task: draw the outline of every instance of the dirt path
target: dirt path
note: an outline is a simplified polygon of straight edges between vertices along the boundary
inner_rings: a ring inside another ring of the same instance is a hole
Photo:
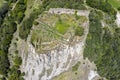
[[[14,10],[16,6],[19,1],[20,0],[16,0],[18,1],[13,5],[12,10]]]

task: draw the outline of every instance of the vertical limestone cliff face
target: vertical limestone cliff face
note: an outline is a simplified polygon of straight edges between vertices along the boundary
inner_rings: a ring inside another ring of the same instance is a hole
[[[34,47],[30,44],[28,42],[28,55],[26,56],[22,56],[23,60],[23,65],[21,67],[26,74],[25,79],[28,80],[50,80],[50,79],[64,71],[68,70],[71,65],[75,64],[78,60],[82,59],[82,55],[83,47],[84,46],[83,42],[81,42],[72,47],[70,47],[66,45],[64,49],[58,50],[60,51],[56,50],[50,51],[50,52],[46,54],[42,54],[36,53]],[[25,61],[25,57],[27,57],[26,59]]]
[[[54,77],[65,71],[67,71],[71,66],[75,65],[78,61],[82,61],[83,59],[83,50],[85,45],[85,41],[88,31],[88,22],[87,22],[85,30],[85,34],[80,38],[82,39],[78,40],[76,38],[76,42],[75,44],[70,46],[71,45],[62,45],[64,46],[58,49],[52,50],[47,53],[43,54],[37,53],[35,49],[32,45],[29,40],[30,36],[29,36],[27,41],[26,42],[21,40],[19,44],[18,43],[19,47],[18,47],[20,54],[21,52],[21,56],[23,61],[21,66],[21,70],[25,72],[25,77],[24,75],[25,80],[50,80]]]
[[[82,55],[84,47],[85,39],[85,35],[82,41],[75,44],[74,46],[64,45],[64,48],[62,48],[58,50],[53,50],[45,54],[41,54],[36,52],[34,47],[28,42],[24,45],[27,45],[27,47],[24,51],[24,49],[20,50],[23,51],[22,53],[21,51],[21,55],[23,62],[23,63],[21,67],[22,71],[24,71],[26,73],[25,78],[25,80],[51,80],[53,77],[58,75],[63,72],[67,70],[78,61],[83,59],[83,55]],[[27,52],[23,52],[25,51],[27,51]]]
[[[24,79],[27,80],[53,80],[54,77],[57,76],[62,73],[69,70],[73,66],[79,61],[83,64],[81,68],[81,70],[84,69],[82,73],[84,73],[86,74],[81,74],[86,76],[85,77],[81,77],[81,80],[92,80],[95,76],[99,76],[93,70],[95,69],[95,65],[92,65],[95,63],[91,63],[87,60],[84,60],[83,57],[83,53],[85,45],[85,41],[88,33],[89,27],[89,21],[88,21],[83,25],[85,26],[84,35],[80,37],[76,37],[73,39],[74,43],[73,45],[66,44],[62,44],[61,47],[55,49],[47,52],[44,54],[42,54],[36,51],[36,48],[32,45],[30,41],[31,37],[31,35],[29,35],[27,40],[26,41],[19,39],[18,45],[18,49],[19,53],[22,58],[22,64],[20,68],[22,72],[26,72],[25,73]],[[88,66],[89,64],[90,68],[88,70]],[[87,69],[87,73],[84,72],[86,72]],[[87,15],[86,17],[88,17]],[[84,64],[85,63],[87,64]]]

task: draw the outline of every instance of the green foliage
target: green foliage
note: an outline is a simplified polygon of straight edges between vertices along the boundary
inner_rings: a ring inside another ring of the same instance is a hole
[[[72,71],[77,71],[79,67],[80,63],[80,61],[78,61],[77,64],[76,64],[72,67]]]
[[[38,25],[40,23],[36,21],[35,20],[33,24],[36,25]]]
[[[75,31],[75,35],[78,36],[82,36],[84,33],[84,28],[82,27],[77,27]]]
[[[21,57],[15,56],[14,63],[16,66],[20,66],[22,64],[22,60]]]
[[[23,12],[24,14],[25,8],[24,10],[20,10],[23,9],[23,6],[20,5],[24,5],[23,4],[22,2],[25,0],[20,0],[16,5],[16,6],[20,6],[22,7],[16,7],[11,11],[9,11],[9,15],[7,14],[1,24],[0,31],[0,74],[7,77],[7,75],[9,68],[10,64],[8,58],[8,49],[10,45],[12,37],[13,37],[13,33],[17,30],[17,25],[16,20],[19,24],[20,22],[23,18],[22,16],[22,18],[20,17]]]
[[[60,20],[56,23],[56,26],[55,24],[56,28],[55,26],[56,29],[57,31],[62,34],[65,34],[66,32],[69,28],[70,27],[69,24],[66,23]]]
[[[18,1],[16,0],[4,0],[6,1],[10,4],[9,5],[12,3],[14,3]]]
[[[7,55],[5,54],[6,53],[1,50],[0,51],[0,74],[5,75],[5,77],[7,73],[10,65],[9,62]]]
[[[23,80],[25,79],[21,76],[24,76],[24,73],[21,73],[21,70],[20,72],[19,68],[22,63],[22,58],[17,55],[19,54],[16,54],[13,59],[13,64],[10,69],[8,73],[8,80]]]
[[[0,16],[4,15],[7,11],[8,9],[8,3],[3,3],[2,7],[1,5],[0,8]]]
[[[119,6],[120,8],[120,1],[118,0],[108,0],[108,4],[109,2],[113,7],[117,9]]]
[[[25,15],[24,12],[26,9],[26,4],[24,0],[19,0],[19,1],[16,5],[14,9],[11,14],[12,14],[12,18],[18,22],[19,23],[20,23]]]
[[[120,7],[116,8],[120,11]]]
[[[9,73],[8,80],[24,80],[24,77],[23,79],[22,74],[20,70],[17,70],[19,69],[15,66],[14,66],[10,69]]]
[[[53,0],[49,3],[48,8],[64,8],[77,9],[83,9],[83,10],[87,8],[82,4],[84,4],[84,0]]]
[[[23,21],[22,26],[20,26],[19,31],[19,35],[22,39],[26,39],[29,33],[32,26],[33,18],[28,18],[27,20]]]
[[[97,60],[99,61],[96,61],[98,68],[98,70],[101,75],[106,77],[107,79],[111,80],[115,79],[113,80],[118,80],[120,79],[120,75],[116,75],[119,74],[120,74],[119,68],[120,64],[118,63],[120,63],[119,59],[120,57],[120,53],[119,55],[120,51],[120,46],[119,48],[120,42],[120,34],[119,36],[120,32],[119,33],[120,29],[120,28],[116,28],[118,29],[115,29],[115,31],[114,35],[111,35],[110,31],[107,29],[105,29],[105,32],[103,38],[103,52],[102,56]]]
[[[0,80],[7,80],[5,79],[7,78],[4,77],[0,78]]]
[[[84,3],[84,0],[69,0],[71,1],[65,0],[60,1],[62,0],[51,0],[53,1],[49,0],[43,0],[42,3],[42,5],[38,8],[40,9],[37,9],[33,10],[33,11],[30,15],[30,17],[24,20],[19,30],[20,30],[19,35],[22,39],[27,39],[28,35],[30,32],[30,30],[33,24],[35,19],[36,19],[38,15],[42,13],[43,11],[52,7],[56,8],[54,7],[59,7],[63,8],[61,7],[68,8],[81,9],[81,6],[83,10],[83,8],[86,9],[82,4]],[[64,29],[57,27],[59,28],[58,31],[60,31],[62,33],[66,32],[62,30]],[[68,27],[65,27],[65,31],[66,29]],[[62,25],[57,25],[60,26]],[[67,24],[66,26],[68,26]]]
[[[1,67],[0,72],[2,72],[4,76],[7,72],[7,69],[9,69],[9,62],[7,54],[8,52],[9,44],[11,43],[12,35],[14,32],[15,30],[16,32],[16,24],[11,22],[10,23],[6,22],[6,24],[3,24],[1,28],[0,26],[0,34],[1,32],[0,37],[0,45],[1,43],[0,48],[1,52],[0,57],[1,57],[0,64],[1,65],[0,69]]]
[[[86,0],[86,3],[90,6],[94,8],[96,8],[103,11],[107,13],[115,18],[117,17],[115,16],[117,12],[115,10],[112,6],[112,5],[107,2],[107,0]]]
[[[98,54],[102,53],[101,52],[101,50],[99,50],[101,45],[101,40],[102,30],[101,26],[102,26],[100,22],[101,17],[98,16],[101,14],[97,14],[100,12],[95,11],[91,11],[89,17],[89,22],[90,20],[89,26],[90,24],[89,32],[86,42],[86,47],[84,51],[84,56],[89,56],[90,60],[94,60],[98,58],[100,56]],[[94,54],[94,56],[92,55],[90,54]]]
[[[113,28],[110,28],[115,32],[113,33],[112,34],[110,30],[111,29],[107,27],[103,28],[102,28],[100,15],[95,11],[92,11],[89,16],[90,20],[89,18],[90,24],[89,33],[87,37],[86,43],[86,47],[84,51],[84,56],[89,58],[91,61],[95,61],[96,66],[97,64],[97,69],[100,75],[107,78],[109,80],[118,80],[120,79],[120,75],[117,74],[120,74],[119,65],[120,67],[120,59],[119,61],[120,57],[120,46],[119,48],[120,42],[120,28],[117,28],[113,26]]]
[[[45,1],[47,0],[43,0],[42,5],[38,8],[40,9],[34,9],[32,13],[30,15],[30,17],[29,17],[23,21],[23,22],[19,29],[20,31],[19,32],[19,36],[23,39],[27,39],[28,35],[30,32],[30,30],[34,22],[34,21],[38,16],[40,14],[45,10],[48,5],[50,1],[50,0]]]
[[[8,11],[8,7],[9,9],[8,4],[9,3],[3,3],[2,7],[1,5],[0,8],[0,28],[1,26],[1,25],[5,16],[5,15]]]

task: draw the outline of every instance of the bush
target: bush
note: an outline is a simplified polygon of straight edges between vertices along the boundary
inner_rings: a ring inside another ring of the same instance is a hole
[[[15,56],[14,63],[16,66],[20,66],[22,64],[22,60],[21,57]]]
[[[77,71],[79,67],[80,63],[78,60],[77,64],[76,64],[72,67],[72,71]]]
[[[51,8],[64,8],[77,9],[82,9],[83,10],[87,8],[81,4],[84,4],[84,0],[52,0],[51,2],[50,0],[48,7]],[[58,5],[58,3],[59,3],[59,4]]]
[[[5,52],[1,51],[0,52],[0,74],[6,76],[7,73],[10,65],[9,62],[8,58]]]
[[[75,31],[75,35],[78,36],[82,36],[84,33],[84,28],[80,27],[77,27]]]
[[[36,21],[35,20],[33,24],[36,25],[38,25],[40,23]]]
[[[6,14],[7,14],[8,10],[9,6],[8,8],[8,3],[4,3],[2,7],[0,7],[0,28],[1,26],[1,25]]]
[[[4,15],[8,10],[9,6],[8,8],[8,3],[4,3],[2,7],[0,7],[0,16]]]
[[[120,7],[116,8],[120,11]]]
[[[22,76],[20,75],[22,74],[20,70],[18,70],[14,65],[10,70],[8,78],[8,80],[24,80]]]

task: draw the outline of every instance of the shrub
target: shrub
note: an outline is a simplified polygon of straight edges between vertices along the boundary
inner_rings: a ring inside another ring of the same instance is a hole
[[[84,33],[84,28],[80,27],[77,27],[75,31],[75,35],[78,36],[82,36]]]
[[[35,20],[33,24],[36,25],[38,25],[40,23],[36,21]]]
[[[20,66],[22,64],[22,60],[21,57],[15,56],[14,63],[16,66]]]
[[[120,11],[120,7],[116,8]]]
[[[72,67],[72,71],[77,71],[79,67],[80,63],[78,60],[77,64],[76,64]]]

